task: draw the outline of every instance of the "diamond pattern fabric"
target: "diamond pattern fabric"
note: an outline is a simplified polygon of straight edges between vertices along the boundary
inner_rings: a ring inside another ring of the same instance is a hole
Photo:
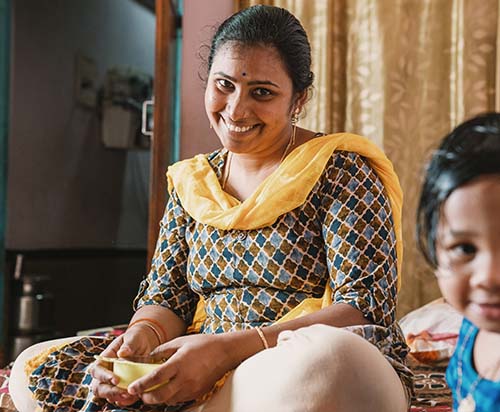
[[[321,176],[303,205],[279,217],[274,224],[260,229],[246,230],[222,230],[196,221],[187,214],[174,190],[170,198],[161,224],[159,237],[151,271],[141,284],[135,303],[136,308],[150,304],[160,304],[172,310],[188,324],[192,322],[199,296],[204,296],[207,317],[200,333],[218,333],[268,325],[278,320],[306,298],[321,298],[328,281],[333,292],[333,303],[346,303],[360,310],[375,326],[358,326],[361,330],[357,332],[378,347],[395,367],[407,385],[411,388],[411,374],[404,364],[407,348],[396,320],[397,274],[395,240],[390,204],[384,192],[384,187],[366,160],[355,153],[340,151],[334,153]],[[207,157],[217,176],[221,177],[227,153],[222,149],[211,154]]]

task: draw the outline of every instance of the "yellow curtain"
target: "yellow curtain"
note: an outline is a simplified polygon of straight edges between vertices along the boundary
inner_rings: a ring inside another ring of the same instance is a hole
[[[439,296],[437,285],[430,269],[416,249],[414,229],[415,216],[423,168],[430,152],[451,128],[465,119],[481,112],[494,110],[496,97],[498,0],[283,0],[257,1],[239,0],[240,9],[255,4],[268,4],[287,8],[301,21],[309,35],[313,56],[313,70],[316,77],[314,93],[300,125],[313,130],[331,132],[345,131],[364,135],[378,144],[393,162],[404,192],[403,226],[405,251],[403,266],[403,281],[398,310],[400,316]]]

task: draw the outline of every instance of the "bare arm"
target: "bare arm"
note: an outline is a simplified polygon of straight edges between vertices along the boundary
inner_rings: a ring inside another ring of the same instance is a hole
[[[161,325],[164,333],[165,331],[165,338],[164,342],[160,342],[160,344],[171,340],[184,334],[186,330],[186,326],[183,320],[172,311],[169,309],[159,305],[144,305],[137,310],[130,321],[130,324],[135,323],[132,327],[141,326],[141,320],[149,320],[151,319]]]
[[[370,324],[370,322],[363,316],[361,312],[350,305],[346,304],[340,303],[325,308],[313,313],[296,319],[262,328],[262,331],[270,347],[276,346],[278,334],[285,330],[294,330],[315,324],[323,324],[331,326],[340,327],[362,324]],[[263,349],[263,344],[259,336],[255,330],[249,330],[227,333],[223,337],[228,348],[231,358],[232,368],[234,368],[246,359],[257,353]]]

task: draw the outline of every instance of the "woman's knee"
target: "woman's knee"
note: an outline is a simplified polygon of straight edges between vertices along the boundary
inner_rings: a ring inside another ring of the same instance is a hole
[[[16,408],[21,412],[28,411],[34,411],[36,407],[36,404],[28,387],[29,381],[26,371],[28,361],[34,358],[52,348],[71,342],[78,337],[71,337],[42,342],[36,344],[29,347],[19,354],[15,361],[11,371],[9,382],[9,392]]]
[[[399,377],[393,367],[377,348],[362,337],[344,329],[321,325],[313,325],[282,336],[280,334],[280,343],[286,344],[295,342],[295,346],[293,353],[299,363],[295,366],[302,371],[297,379],[308,382],[312,389],[316,389],[316,403],[318,410],[324,410],[344,412],[353,410],[364,411],[382,410],[386,412],[399,411],[406,411],[407,405],[405,392]]]
[[[244,362],[235,372],[231,379],[232,399],[239,406],[234,411],[264,410],[313,412],[324,411],[335,412],[384,410],[384,412],[401,412],[406,410],[406,402],[403,387],[395,371],[377,348],[359,336],[345,330],[324,325],[315,325],[294,331],[285,331],[280,336],[276,347],[262,352]],[[259,400],[245,394],[251,386],[260,393]],[[275,409],[262,409],[272,405]]]
[[[288,353],[286,356],[294,363],[297,368],[307,374],[312,370],[321,370],[336,375],[345,376],[345,369],[352,369],[357,363],[362,363],[366,356],[380,356],[378,349],[359,336],[343,329],[320,324],[307,327],[294,331],[286,331],[281,333],[279,337],[277,349]],[[335,376],[330,376],[331,380]]]

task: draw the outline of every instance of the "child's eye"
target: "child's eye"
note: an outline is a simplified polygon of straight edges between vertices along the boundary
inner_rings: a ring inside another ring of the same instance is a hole
[[[444,248],[443,252],[440,256],[438,266],[440,270],[438,271],[439,275],[445,277],[452,276],[464,273],[468,273],[468,267],[470,263],[474,258],[477,252],[477,247],[471,243],[462,242],[460,243],[456,243]]]
[[[452,256],[452,258],[459,259],[467,259],[475,255],[477,249],[473,244],[469,243],[461,243],[454,245],[450,248],[450,252]]]

